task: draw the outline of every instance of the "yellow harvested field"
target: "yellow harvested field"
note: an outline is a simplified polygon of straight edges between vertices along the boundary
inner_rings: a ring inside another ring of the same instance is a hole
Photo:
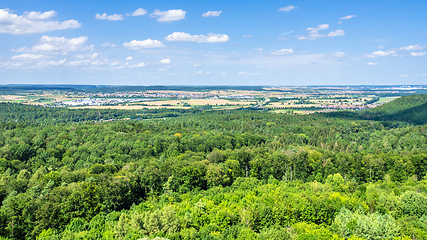
[[[46,101],[42,102],[38,101],[37,100],[41,98],[51,99],[53,100],[48,102],[60,102],[72,99],[64,95],[56,95],[48,94],[36,95],[30,94],[28,95],[0,95],[0,101],[20,101],[23,103],[33,105],[43,105],[47,103]]]
[[[256,101],[231,101],[223,99],[192,99],[184,101],[191,105],[208,105],[206,104],[213,105],[224,105],[228,104],[233,105],[245,105],[256,104]]]
[[[21,100],[25,99],[25,96],[13,95],[1,95],[0,97],[4,100]]]

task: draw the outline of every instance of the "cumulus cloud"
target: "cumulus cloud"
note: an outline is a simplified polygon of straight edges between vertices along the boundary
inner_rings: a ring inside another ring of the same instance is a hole
[[[41,67],[55,66],[64,65],[67,61],[67,59],[61,59],[63,60],[58,60],[42,61],[37,63],[38,66]]]
[[[130,56],[126,58],[126,61],[130,61],[133,60],[133,57]]]
[[[405,50],[409,51],[422,50],[423,48],[422,46],[418,45],[408,45],[410,46],[405,46],[400,48],[400,50]]]
[[[12,11],[8,9],[0,9],[0,33],[7,33],[15,35],[36,33],[40,33],[57,30],[72,29],[81,27],[81,25],[78,21],[74,20],[61,21],[55,21],[49,20],[58,14],[54,11],[40,12],[31,11],[33,12],[26,12],[22,15],[13,14]]]
[[[378,63],[374,62],[368,62],[367,65],[374,66],[374,65],[378,65]]]
[[[67,62],[67,59],[53,60],[48,56],[43,55],[39,54],[26,53],[24,54],[18,55],[11,57],[9,61],[1,65],[8,68],[33,69],[34,69],[52,66],[56,66],[63,65]]]
[[[144,67],[147,65],[143,62],[141,62],[141,63],[133,65],[128,66],[131,68],[139,68]]]
[[[370,54],[364,56],[367,56],[365,57],[373,58],[382,57],[397,56],[395,51],[376,51]]]
[[[340,30],[332,31],[331,32],[327,34],[327,37],[343,36],[345,35],[345,32],[343,30],[339,29]]]
[[[349,15],[339,18],[341,20],[348,20],[352,18],[356,17],[356,15]]]
[[[176,9],[165,11],[161,11],[157,9],[152,13],[150,15],[151,17],[156,18],[157,18],[157,21],[162,22],[168,22],[181,20],[185,18],[186,11],[184,11],[181,9],[174,10]]]
[[[45,56],[43,55],[35,54],[31,54],[25,53],[27,54],[16,55],[10,58],[13,60],[34,60],[39,59]]]
[[[309,31],[310,35],[309,37],[299,36],[298,39],[300,40],[304,40],[308,39],[313,40],[322,37],[326,36],[324,34],[320,34],[319,31],[328,29],[329,28],[329,24],[321,24],[314,28],[312,27],[310,27],[305,30]]]
[[[316,28],[307,28],[307,30],[312,31],[324,30],[329,28],[329,24],[321,24]]]
[[[38,12],[34,11],[23,13],[27,15],[29,19],[36,20],[45,20],[53,17],[57,15],[57,13],[55,11],[51,10],[52,11],[48,11],[41,13],[43,12]]]
[[[111,21],[115,21],[124,20],[123,15],[116,14],[110,15],[106,15],[108,14],[104,13],[101,15],[97,13],[95,16],[96,19],[106,20]]]
[[[170,64],[171,62],[171,61],[168,57],[167,59],[163,59],[158,62],[161,64]]]
[[[280,55],[291,54],[295,52],[291,49],[280,49],[282,50],[278,50],[271,53],[273,55]]]
[[[146,10],[142,8],[139,8],[135,10],[132,14],[128,14],[128,15],[133,16],[141,16],[147,14],[147,10]]]
[[[426,55],[426,52],[412,52],[410,55],[414,57],[422,56]]]
[[[161,41],[149,39],[147,39],[142,41],[134,40],[133,40],[129,42],[123,43],[123,46],[128,48],[131,49],[135,50],[143,48],[158,48],[165,47],[165,46]]]
[[[219,15],[223,12],[221,11],[209,11],[202,14],[203,17],[216,17],[221,16]]]
[[[41,37],[37,43],[31,48],[24,47],[17,50],[12,50],[19,52],[41,52],[53,54],[66,54],[70,52],[81,51],[89,51],[93,50],[93,45],[86,45],[88,38],[87,36],[83,36],[75,38],[57,37],[45,36]]]
[[[289,12],[295,9],[297,9],[297,7],[290,5],[289,6],[283,7],[277,10],[280,11]]]
[[[336,52],[335,55],[337,57],[344,57],[346,54],[343,52]]]
[[[259,75],[262,73],[256,73],[242,72],[238,72],[238,75],[252,76]]]
[[[187,41],[203,43],[212,43],[225,42],[229,41],[229,39],[228,35],[224,34],[216,34],[210,33],[206,35],[190,35],[189,33],[181,32],[175,32],[165,37],[166,42],[167,41]]]
[[[163,72],[161,71],[166,71],[172,67],[168,66],[165,68],[159,68],[158,71]]]
[[[102,47],[107,47],[105,48],[110,47],[116,47],[116,44],[112,43],[111,43],[106,42],[102,44]]]

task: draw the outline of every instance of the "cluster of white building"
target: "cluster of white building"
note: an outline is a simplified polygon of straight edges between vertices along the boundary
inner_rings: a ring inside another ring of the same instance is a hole
[[[130,103],[144,101],[152,101],[152,99],[132,99],[112,98],[83,98],[85,99],[80,99],[65,101],[58,103],[57,104],[57,105],[65,107],[82,106],[92,106],[109,105],[113,105],[125,103]]]

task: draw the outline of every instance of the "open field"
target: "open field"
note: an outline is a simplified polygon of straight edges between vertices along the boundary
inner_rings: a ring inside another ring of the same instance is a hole
[[[24,94],[22,95],[0,95],[0,102],[17,102],[26,104],[37,105],[53,104],[54,103],[59,102],[76,99],[75,97],[72,98],[68,97],[70,96],[54,94],[56,95],[50,94],[42,94],[38,95],[30,94]]]
[[[400,98],[398,97],[381,97],[378,102],[379,103],[386,103],[391,101],[397,98]]]
[[[256,101],[236,101],[221,99],[191,99],[187,101],[188,104],[193,105],[208,105],[206,104],[213,105],[238,105],[240,106],[245,105],[256,104]]]

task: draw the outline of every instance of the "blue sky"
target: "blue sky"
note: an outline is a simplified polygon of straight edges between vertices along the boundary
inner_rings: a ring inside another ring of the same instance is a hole
[[[357,85],[364,84],[385,85],[404,85],[427,84],[427,1],[421,0],[405,1],[363,1],[357,0],[313,1],[226,1],[222,0],[210,1],[191,0],[121,1],[106,0],[102,1],[3,0],[0,4],[0,84],[91,84],[160,85],[274,85],[279,86],[312,85]]]

